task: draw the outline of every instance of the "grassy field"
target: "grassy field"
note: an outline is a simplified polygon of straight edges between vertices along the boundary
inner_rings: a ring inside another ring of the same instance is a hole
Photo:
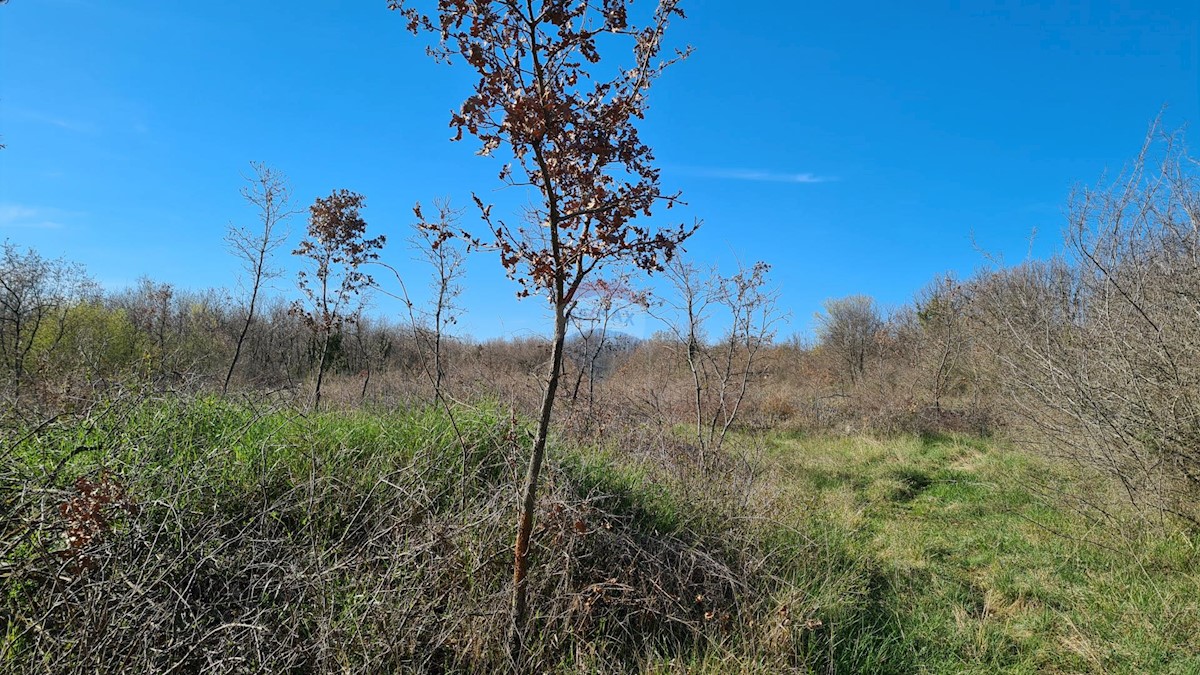
[[[813,597],[814,613],[829,615],[841,672],[1055,672],[1200,673],[1200,572],[1195,538],[1182,531],[1148,529],[1140,536],[1120,535],[1060,506],[1055,494],[1090,489],[1063,468],[990,442],[963,438],[904,438],[898,439],[781,437],[773,439],[769,462],[779,491],[774,500],[775,518],[813,536],[835,539],[852,552],[853,567],[828,573],[831,590]]]
[[[1122,535],[1063,507],[1056,492],[1096,496],[1101,490],[1055,465],[994,442],[963,437],[874,439],[770,435],[739,438],[730,456],[706,477],[688,463],[686,444],[669,445],[673,453],[632,446],[554,448],[534,546],[533,605],[540,637],[530,654],[540,670],[563,672],[754,672],[933,673],[1053,672],[1200,673],[1200,575],[1194,534],[1125,518]],[[295,411],[203,398],[122,404],[6,438],[0,481],[3,511],[0,625],[0,667],[6,672],[162,671],[189,672],[442,672],[502,668],[513,508],[527,436],[523,425],[496,411],[461,411],[453,423],[439,412],[302,414]],[[109,496],[90,511],[84,492]],[[87,535],[83,544],[71,544],[71,531]]]

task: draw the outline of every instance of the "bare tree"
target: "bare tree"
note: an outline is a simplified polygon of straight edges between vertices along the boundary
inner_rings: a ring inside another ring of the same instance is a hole
[[[968,338],[966,323],[967,296],[964,288],[952,275],[948,274],[937,279],[923,290],[917,300],[916,318],[921,329],[921,343],[929,354],[923,365],[929,372],[931,397],[936,411],[942,412],[942,400],[948,393],[964,384],[962,369],[963,361],[967,358]]]
[[[860,294],[844,298],[827,300],[824,304],[824,313],[817,313],[817,331],[821,347],[831,350],[845,366],[845,371],[852,387],[857,385],[863,378],[868,358],[872,353],[876,335],[885,325],[872,298]]]
[[[769,264],[759,262],[749,267],[741,267],[731,276],[723,277],[715,268],[706,273],[678,257],[668,267],[668,276],[674,288],[674,297],[663,301],[666,312],[660,310],[655,314],[666,326],[678,344],[683,345],[691,378],[695,434],[702,468],[707,469],[709,452],[720,448],[736,420],[753,378],[761,350],[773,340],[777,325],[783,317],[777,306],[777,291],[768,287]],[[708,344],[704,325],[718,309],[730,326],[723,339],[716,344]]]
[[[464,510],[466,503],[470,449],[458,424],[454,410],[444,390],[446,372],[445,357],[445,342],[448,327],[456,323],[461,311],[456,301],[462,290],[460,283],[465,274],[465,255],[459,245],[462,240],[457,236],[460,211],[454,209],[448,200],[434,200],[439,217],[431,222],[426,219],[421,204],[417,203],[413,210],[417,220],[413,225],[414,233],[409,241],[417,250],[421,259],[432,267],[431,299],[427,308],[419,308],[412,298],[399,270],[385,262],[375,262],[392,273],[399,287],[399,294],[375,285],[377,290],[404,303],[407,311],[412,339],[418,353],[420,366],[432,388],[434,405],[440,405],[445,412],[462,450],[462,462],[460,478],[460,493]]]
[[[769,265],[759,261],[750,267],[740,267],[735,274],[721,280],[720,290],[715,300],[724,308],[731,322],[721,353],[715,361],[717,392],[717,412],[712,416],[709,426],[709,444],[719,449],[735,420],[746,395],[751,379],[756,375],[755,366],[762,348],[769,346],[774,338],[777,324],[783,317],[777,306],[778,292],[768,286]]]
[[[283,174],[261,162],[251,162],[254,175],[245,179],[247,184],[240,191],[243,198],[258,211],[259,227],[254,229],[230,224],[225,239],[230,250],[242,262],[246,277],[244,283],[248,288],[246,314],[236,341],[233,355],[222,386],[222,394],[227,393],[251,326],[255,319],[259,297],[265,283],[270,279],[280,275],[281,271],[271,265],[271,259],[289,234],[280,227],[286,219],[297,213],[291,202],[291,191]]]
[[[422,259],[432,268],[431,299],[428,308],[421,313],[423,321],[418,322],[412,303],[406,298],[409,307],[416,341],[429,355],[432,365],[429,373],[435,400],[441,400],[446,371],[443,343],[448,328],[457,322],[460,311],[457,300],[462,291],[461,281],[465,273],[465,257],[452,234],[457,230],[461,212],[452,208],[448,200],[438,200],[434,204],[439,216],[433,223],[426,221],[419,204],[413,209],[418,219],[414,226],[415,232],[410,241],[417,249]],[[428,330],[422,330],[418,323],[426,325]]]
[[[80,265],[60,259],[45,259],[31,248],[22,254],[12,242],[5,241],[0,252],[0,363],[10,384],[14,406],[19,404],[25,385],[32,375],[34,356],[39,351],[47,354],[57,348],[62,340],[68,308],[94,287]]]
[[[362,291],[373,284],[373,279],[360,269],[365,263],[376,260],[386,240],[383,235],[370,239],[366,238],[366,223],[359,214],[365,200],[362,195],[346,190],[336,190],[327,198],[318,198],[310,208],[307,236],[293,253],[310,258],[312,269],[299,271],[298,285],[305,297],[305,302],[296,301],[291,312],[301,318],[317,340],[318,366],[312,406],[314,410],[319,409],[323,379],[329,363],[331,337],[340,333],[345,325],[355,320]]]
[[[569,320],[583,282],[611,262],[627,262],[647,271],[657,270],[693,228],[680,227],[656,232],[636,223],[660,202],[673,203],[677,197],[662,193],[651,150],[639,137],[636,122],[645,115],[648,87],[667,65],[685,54],[661,61],[662,38],[670,18],[683,15],[676,0],[660,0],[644,29],[629,24],[628,0],[515,2],[507,1],[440,3],[428,14],[402,0],[389,0],[389,6],[403,13],[413,34],[426,33],[438,39],[429,52],[446,61],[462,60],[478,74],[477,86],[450,121],[459,136],[467,132],[481,140],[483,156],[506,147],[515,163],[500,170],[501,181],[533,188],[539,199],[517,228],[491,215],[491,208],[475,197],[506,271],[521,284],[520,296],[542,295],[554,312],[552,349],[544,395],[522,496],[515,548],[511,643],[515,655],[519,655],[527,613],[528,556],[539,483],[555,396],[562,370],[563,348]],[[600,45],[609,46],[613,34],[633,38],[633,63],[617,70],[611,80],[594,80],[589,66],[600,62]]]
[[[705,433],[705,396],[708,380],[704,324],[708,320],[715,293],[714,278],[719,288],[719,273],[714,269],[705,274],[694,264],[678,256],[667,266],[666,275],[673,287],[675,294],[672,299],[662,301],[675,313],[675,317],[669,317],[658,311],[655,316],[665,323],[676,340],[684,345],[692,385],[694,422],[696,441],[701,453],[700,461],[704,465]]]
[[[427,221],[421,203],[415,205],[413,211],[417,218],[409,242],[417,251],[420,259],[432,268],[433,273],[430,285],[431,298],[427,306],[419,306],[410,294],[403,276],[397,268],[385,262],[374,262],[393,274],[399,291],[394,292],[380,285],[374,286],[376,290],[404,303],[408,316],[409,330],[419,356],[419,366],[430,383],[435,403],[445,403],[443,387],[446,372],[444,343],[449,327],[457,323],[461,310],[456,301],[462,290],[461,281],[465,274],[465,256],[457,236],[460,212],[452,208],[448,200],[438,200],[434,202],[439,216],[433,221]],[[445,404],[446,412],[453,417],[452,410]]]

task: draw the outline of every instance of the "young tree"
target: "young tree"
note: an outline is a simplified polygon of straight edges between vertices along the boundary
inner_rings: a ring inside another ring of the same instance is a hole
[[[656,317],[665,324],[677,343],[684,347],[692,381],[694,425],[700,465],[705,470],[708,465],[707,451],[719,449],[736,419],[749,389],[762,348],[773,341],[778,322],[783,318],[776,305],[777,291],[768,287],[769,264],[762,262],[740,269],[729,277],[720,275],[716,269],[705,272],[693,264],[678,258],[668,266],[668,275],[676,297],[664,301]],[[719,343],[711,346],[706,339],[704,325],[716,310],[729,322],[729,330]]]
[[[389,7],[402,13],[414,34],[426,33],[437,38],[429,53],[444,61],[463,61],[479,76],[474,91],[450,119],[459,140],[465,131],[479,139],[485,157],[505,147],[515,162],[500,169],[501,181],[532,188],[538,195],[523,224],[515,226],[492,216],[490,207],[475,197],[505,270],[521,284],[520,296],[542,295],[554,313],[552,350],[543,399],[521,501],[514,555],[511,645],[519,653],[527,611],[527,578],[530,537],[552,408],[562,369],[564,339],[581,284],[608,264],[627,263],[647,271],[659,270],[694,228],[680,227],[657,231],[637,222],[662,201],[670,206],[678,197],[662,193],[651,149],[640,139],[636,122],[645,115],[649,86],[667,65],[687,55],[683,51],[662,60],[662,38],[670,18],[683,16],[677,0],[659,0],[645,28],[630,24],[628,0],[479,0],[467,2],[439,2],[433,11],[420,10],[407,0],[389,0]],[[611,35],[632,38],[633,62],[605,81],[592,72],[601,59],[599,48],[614,45]]]
[[[240,191],[243,198],[257,210],[260,227],[255,229],[230,225],[225,238],[230,250],[242,262],[246,275],[245,282],[248,294],[246,314],[236,341],[234,352],[222,388],[223,395],[227,392],[256,313],[259,296],[266,281],[280,275],[280,270],[271,266],[271,258],[289,235],[279,227],[283,221],[298,212],[292,206],[290,189],[283,174],[261,162],[251,162],[254,176],[245,178],[247,183]]]
[[[365,200],[362,195],[346,190],[336,190],[329,197],[317,199],[311,207],[307,235],[293,254],[309,257],[314,268],[299,272],[298,284],[307,301],[294,303],[291,312],[300,317],[316,338],[318,346],[318,367],[312,405],[314,410],[319,409],[323,377],[328,366],[331,337],[340,333],[345,325],[355,320],[362,290],[373,284],[373,279],[360,269],[363,264],[376,259],[385,242],[384,235],[366,240],[366,223],[359,214]]]
[[[737,272],[720,280],[719,291],[715,299],[730,319],[730,329],[715,358],[716,411],[710,420],[708,438],[710,445],[719,449],[735,420],[756,372],[755,367],[763,347],[770,345],[775,336],[777,324],[784,318],[777,306],[778,291],[768,286],[769,264],[760,261],[749,267],[740,266]]]
[[[443,343],[447,329],[457,322],[460,309],[456,302],[462,291],[460,283],[465,273],[465,259],[462,251],[455,243],[451,234],[455,230],[461,214],[445,200],[435,201],[438,217],[433,223],[426,220],[419,204],[413,209],[418,220],[414,226],[415,233],[409,241],[418,249],[421,258],[434,269],[431,285],[432,298],[426,311],[418,312],[407,298],[416,342],[426,358],[435,401],[441,400],[443,393],[443,382],[446,374]],[[423,320],[418,322],[418,313]]]
[[[705,391],[707,386],[706,337],[704,333],[704,324],[708,319],[715,292],[714,284],[719,278],[715,268],[705,273],[693,263],[677,257],[667,268],[667,276],[675,293],[675,298],[662,301],[668,312],[674,311],[675,317],[660,315],[656,317],[665,323],[676,341],[684,346],[688,366],[692,381],[693,407],[696,441],[701,452],[700,462],[704,464]]]

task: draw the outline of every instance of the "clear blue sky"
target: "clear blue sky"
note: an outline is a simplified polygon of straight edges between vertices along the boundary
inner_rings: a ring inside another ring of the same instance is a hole
[[[694,259],[730,267],[735,260],[771,262],[795,331],[808,331],[823,299],[864,292],[886,305],[902,303],[934,276],[950,269],[966,275],[983,261],[971,241],[1010,260],[1023,258],[1031,230],[1040,231],[1033,251],[1042,256],[1057,247],[1065,200],[1073,184],[1092,184],[1134,157],[1149,123],[1165,104],[1168,128],[1195,124],[1200,115],[1200,3],[1195,0],[851,3],[692,0],[683,4],[690,17],[671,26],[675,41],[694,45],[696,54],[657,82],[643,135],[656,149],[666,189],[681,189],[690,206],[670,216],[705,223],[688,248]],[[228,222],[253,222],[237,191],[252,159],[286,171],[302,204],[343,186],[366,194],[369,229],[393,240],[387,257],[422,285],[424,277],[403,249],[414,201],[446,196],[465,207],[473,190],[505,210],[524,198],[494,191],[498,161],[473,156],[474,144],[448,142],[447,115],[469,91],[466,71],[432,63],[383,0],[313,1],[13,0],[0,8],[0,154],[0,238],[85,263],[94,278],[118,288],[142,275],[190,288],[233,286],[237,263],[222,248]],[[463,328],[477,337],[544,332],[544,311],[537,300],[518,301],[492,253],[471,257]],[[380,300],[378,312],[397,309]]]

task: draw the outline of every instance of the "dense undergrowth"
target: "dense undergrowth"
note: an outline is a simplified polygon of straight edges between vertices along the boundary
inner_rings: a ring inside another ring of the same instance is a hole
[[[1197,550],[1193,533],[1132,523],[1122,536],[1046,499],[1045,490],[1094,491],[1058,468],[988,442],[961,437],[839,438],[776,435],[743,439],[705,476],[684,444],[634,438],[605,447],[555,447],[534,540],[532,668],[550,672],[1197,672],[1200,668]],[[528,431],[500,409],[459,410],[453,421],[438,411],[300,413],[290,408],[200,398],[125,402],[8,433],[0,453],[0,584],[0,668],[5,672],[459,672],[509,668],[503,640],[508,607],[513,511]]]

